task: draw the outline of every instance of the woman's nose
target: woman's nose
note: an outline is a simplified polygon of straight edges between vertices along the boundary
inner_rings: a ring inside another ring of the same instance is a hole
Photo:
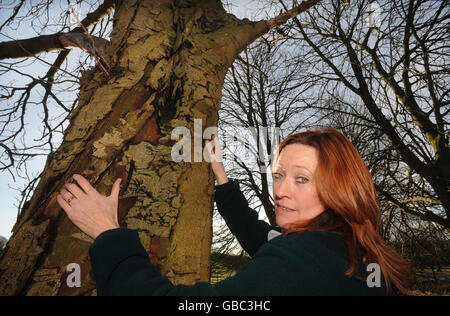
[[[278,184],[274,186],[274,191],[275,197],[276,199],[280,199],[284,197],[290,197],[291,195],[291,187],[290,182],[287,178],[283,178],[285,179],[280,180]]]

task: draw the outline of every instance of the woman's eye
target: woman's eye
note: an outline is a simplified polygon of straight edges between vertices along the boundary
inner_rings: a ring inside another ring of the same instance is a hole
[[[281,174],[279,173],[273,173],[273,178],[275,179],[279,179],[281,176]]]
[[[297,182],[302,183],[307,183],[308,181],[308,179],[304,177],[299,177]]]

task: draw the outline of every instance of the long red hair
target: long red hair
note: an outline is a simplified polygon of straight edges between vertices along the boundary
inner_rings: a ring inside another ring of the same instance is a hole
[[[315,173],[318,195],[322,203],[333,212],[338,221],[337,225],[329,226],[328,230],[338,230],[345,240],[348,250],[350,262],[346,275],[350,276],[355,274],[357,266],[356,248],[358,241],[365,252],[363,259],[363,264],[378,263],[383,274],[388,292],[391,281],[402,293],[407,293],[407,287],[410,281],[410,265],[393,250],[383,239],[378,232],[381,221],[381,212],[372,177],[366,165],[356,149],[346,136],[336,129],[330,127],[320,130],[310,130],[290,135],[280,143],[274,158],[275,163],[283,148],[291,144],[301,144],[313,147],[318,151],[318,164]],[[328,229],[317,225],[318,217],[306,223],[302,223],[287,228],[285,234],[308,230],[321,230]]]

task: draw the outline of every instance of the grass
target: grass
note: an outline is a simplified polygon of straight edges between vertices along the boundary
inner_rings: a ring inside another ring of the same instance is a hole
[[[447,266],[438,271],[433,272],[431,269],[427,269],[414,271],[415,281],[411,289],[410,295],[417,296],[450,296],[450,266]]]

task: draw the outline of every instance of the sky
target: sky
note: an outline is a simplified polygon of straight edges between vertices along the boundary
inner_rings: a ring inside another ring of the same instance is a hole
[[[26,185],[29,181],[17,177],[13,178],[9,173],[0,171],[0,235],[9,239],[11,235],[11,231],[16,221],[19,202],[21,197],[20,192]],[[4,28],[0,34],[0,41],[8,41],[12,39],[22,39],[36,36],[36,18],[30,18],[22,23],[14,30]],[[259,0],[228,0],[227,10],[235,15],[239,18],[244,18],[255,19],[256,12],[261,12],[255,9]],[[42,131],[42,122],[39,118],[42,111],[37,105],[35,109],[32,108],[27,111],[28,123],[27,128],[28,132],[25,136],[26,143],[31,143],[31,141],[41,135]],[[21,71],[40,76],[44,76],[47,71],[49,66],[42,62],[34,59],[26,61],[29,65],[26,69],[22,67]],[[46,157],[38,157],[30,161],[27,165],[27,174],[32,177],[38,175],[44,168]],[[11,9],[16,5],[17,1],[4,1],[0,0],[0,26],[4,22],[9,15]],[[24,77],[16,74],[8,74],[10,75],[1,77],[2,83],[11,82],[18,86],[25,86]],[[67,6],[67,0],[55,0],[56,5],[53,12],[56,21],[61,18],[61,14]],[[43,53],[39,57],[48,62],[52,63],[57,53]],[[71,52],[70,57],[76,59],[80,55],[76,52]],[[85,13],[81,7],[80,12],[81,19],[85,17]],[[4,108],[5,104],[0,104],[0,109]],[[37,91],[35,96],[38,97],[39,91]],[[45,33],[54,33],[50,30]],[[70,100],[70,96],[64,98]]]

